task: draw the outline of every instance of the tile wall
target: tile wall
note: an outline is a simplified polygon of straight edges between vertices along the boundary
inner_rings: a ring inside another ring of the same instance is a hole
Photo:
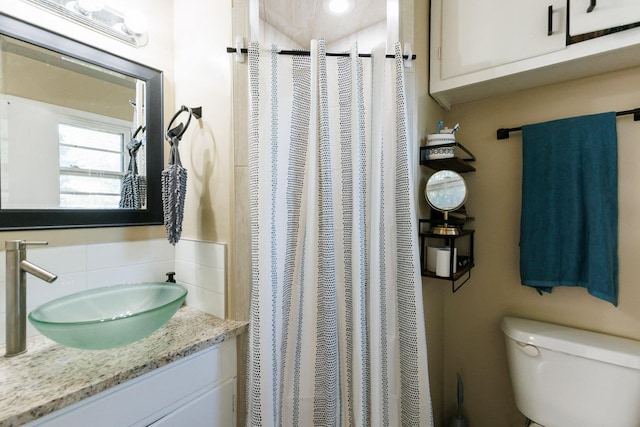
[[[226,276],[225,272],[226,258],[226,245],[217,243],[188,240],[183,239],[176,245],[175,262],[176,281],[182,284],[188,289],[187,304],[197,309],[224,319],[225,315],[225,300]]]

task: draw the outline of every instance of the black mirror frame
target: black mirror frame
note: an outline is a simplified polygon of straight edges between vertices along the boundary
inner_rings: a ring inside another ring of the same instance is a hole
[[[162,72],[77,41],[17,19],[0,13],[0,33],[120,73],[146,82],[146,109],[145,113],[147,148],[147,208],[142,210],[122,209],[0,209],[0,231],[36,229],[106,227],[123,226],[156,225],[163,224],[161,193],[161,174],[164,162],[163,115],[163,76]]]

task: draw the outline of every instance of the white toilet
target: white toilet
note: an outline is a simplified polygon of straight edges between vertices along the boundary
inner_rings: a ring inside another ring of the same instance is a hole
[[[504,333],[511,381],[517,407],[531,421],[545,427],[640,427],[640,342],[632,340],[536,321],[512,317],[503,317],[500,327]]]

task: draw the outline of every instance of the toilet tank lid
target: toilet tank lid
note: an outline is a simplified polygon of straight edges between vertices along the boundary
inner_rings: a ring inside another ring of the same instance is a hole
[[[502,319],[501,328],[505,335],[518,342],[530,344],[540,347],[573,355],[636,369],[640,369],[640,342],[629,339],[538,321],[507,316]]]

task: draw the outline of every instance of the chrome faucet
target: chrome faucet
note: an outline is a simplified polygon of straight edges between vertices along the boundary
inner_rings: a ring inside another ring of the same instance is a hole
[[[5,357],[16,356],[26,351],[26,273],[29,273],[49,283],[56,280],[57,276],[26,260],[26,246],[31,245],[48,245],[46,241],[5,240],[6,258],[6,346]]]

